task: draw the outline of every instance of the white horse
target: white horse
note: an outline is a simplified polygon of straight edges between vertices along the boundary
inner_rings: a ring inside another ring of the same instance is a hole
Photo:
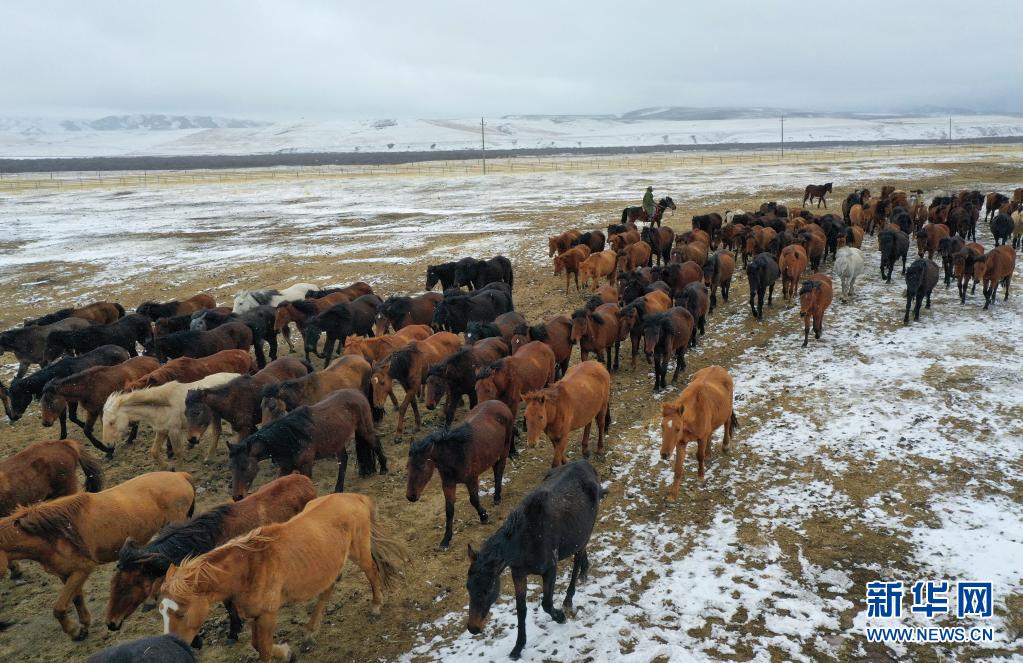
[[[316,284],[308,283],[299,283],[282,290],[275,289],[253,290],[243,290],[235,295],[234,300],[233,311],[239,315],[262,305],[276,306],[283,302],[303,300],[308,291],[321,289]]]
[[[177,464],[182,463],[184,458],[184,443],[187,438],[187,422],[185,414],[185,397],[190,389],[212,388],[224,384],[237,377],[238,373],[217,373],[194,382],[184,383],[174,381],[161,385],[130,392],[117,392],[110,395],[103,407],[103,441],[111,446],[118,439],[123,439],[130,424],[134,422],[146,423],[154,429],[155,435],[150,454],[157,466],[162,468],[166,465],[161,452],[169,440]],[[221,423],[218,417],[211,424],[214,437],[212,445],[216,445],[221,433]]]
[[[846,297],[852,296],[855,282],[864,270],[865,265],[863,255],[860,249],[846,246],[838,249],[833,268],[833,274],[841,280],[842,297],[844,302]]]
[[[724,219],[724,224],[730,224],[733,220],[736,215],[743,215],[746,213],[742,210],[730,210],[725,212]]]

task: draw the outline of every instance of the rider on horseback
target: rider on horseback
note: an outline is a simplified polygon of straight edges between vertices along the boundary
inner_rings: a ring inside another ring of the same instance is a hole
[[[652,186],[648,186],[644,195],[642,202],[642,207],[649,217],[653,217],[655,206]]]

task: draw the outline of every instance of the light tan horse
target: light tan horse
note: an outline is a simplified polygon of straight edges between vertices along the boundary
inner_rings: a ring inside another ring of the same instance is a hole
[[[606,429],[610,421],[610,374],[598,360],[588,360],[569,368],[562,379],[550,386],[524,395],[526,406],[527,448],[535,447],[542,432],[548,436],[554,449],[552,467],[556,467],[568,462],[565,453],[570,432],[583,427],[581,447],[583,456],[589,458],[588,444],[591,426],[595,421],[598,430],[597,453],[603,453]]]
[[[687,442],[694,441],[698,442],[697,453],[700,480],[704,478],[705,466],[709,456],[712,433],[719,427],[724,426],[723,448],[726,452],[729,448],[733,429],[739,425],[733,411],[734,383],[728,372],[720,366],[709,366],[698,371],[676,400],[662,406],[662,442],[660,454],[663,460],[669,460],[672,450],[676,452],[673,481],[669,493],[669,500],[677,500],[683,474]]]
[[[410,342],[416,340],[424,340],[434,333],[428,325],[415,324],[404,327],[393,334],[371,337],[353,335],[346,338],[343,355],[361,355],[371,364],[402,348]]]
[[[350,493],[335,493],[311,500],[302,512],[284,523],[264,526],[177,567],[171,564],[166,575],[159,608],[164,620],[164,632],[176,635],[190,643],[206,619],[212,604],[230,600],[241,618],[253,620],[252,645],[264,663],[275,657],[290,660],[291,652],[288,644],[273,644],[278,612],[283,605],[317,599],[305,631],[308,643],[314,638],[319,629],[326,604],[349,556],[365,573],[372,589],[372,614],[379,614],[383,601],[382,586],[395,576],[407,557],[404,546],[384,533],[377,521],[374,502],[367,496]]]
[[[64,584],[52,612],[65,632],[77,641],[86,638],[91,620],[85,601],[84,584],[97,566],[117,560],[120,549],[127,539],[147,540],[166,524],[191,516],[194,509],[195,492],[191,477],[187,473],[156,472],[141,475],[109,489],[95,493],[83,492],[28,507],[22,507],[0,521],[0,569],[6,569],[11,561],[26,559],[39,562],[45,571],[62,579]],[[68,608],[73,601],[78,615],[78,625],[67,617]]]

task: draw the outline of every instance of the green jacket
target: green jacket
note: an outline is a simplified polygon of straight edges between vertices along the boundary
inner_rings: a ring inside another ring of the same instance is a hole
[[[651,191],[647,191],[643,197],[642,206],[645,211],[649,214],[653,214],[655,205],[653,194]]]

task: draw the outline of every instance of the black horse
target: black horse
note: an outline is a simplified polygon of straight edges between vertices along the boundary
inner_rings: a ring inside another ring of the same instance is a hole
[[[944,284],[947,289],[950,285],[953,275],[953,264],[954,256],[964,248],[965,242],[962,237],[958,236],[940,238],[938,245],[938,252],[942,259],[942,266],[944,274]]]
[[[826,239],[825,246],[825,251],[821,262],[826,262],[829,255],[834,259],[837,249],[837,242],[839,237],[845,237],[846,226],[842,221],[833,215],[828,214],[823,216],[818,222],[825,234]]]
[[[576,238],[571,241],[570,246],[577,246],[582,245],[590,248],[591,253],[597,253],[604,250],[606,243],[606,238],[603,232],[599,231],[587,231],[582,233]]]
[[[266,360],[262,346],[265,341],[269,347],[269,357],[271,361],[277,359],[278,349],[277,335],[274,329],[276,314],[276,307],[268,305],[260,305],[239,315],[234,313],[225,314],[213,309],[206,309],[191,314],[191,321],[188,329],[195,331],[209,331],[229,322],[239,321],[249,327],[253,334],[253,347],[257,360],[257,365],[261,368],[265,366]]]
[[[511,263],[509,259],[501,255],[485,260],[479,260],[472,258],[463,259],[456,264],[454,275],[454,286],[459,287],[468,287],[473,290],[479,289],[490,283],[505,283],[513,287],[513,272]]]
[[[428,265],[426,276],[426,290],[429,291],[439,282],[442,290],[447,290],[456,286],[456,277],[455,273],[459,265],[466,265],[475,258],[464,258],[456,262],[448,262],[435,265]]]
[[[94,654],[87,659],[85,663],[135,663],[141,661],[152,663],[194,663],[198,660],[189,645],[175,635],[168,635],[150,636],[141,638],[106,648]]]
[[[314,354],[324,358],[324,367],[328,366],[332,358],[335,344],[342,350],[346,339],[350,335],[371,336],[379,307],[382,303],[380,298],[372,293],[362,296],[351,302],[337,304],[306,320],[303,332],[306,362],[311,361],[310,355]],[[317,346],[321,333],[327,333],[322,354],[317,352]]]
[[[914,261],[906,272],[906,282],[907,288],[904,324],[909,324],[910,310],[915,298],[915,306],[913,312],[914,321],[918,321],[922,301],[926,298],[926,309],[931,308],[931,294],[939,279],[939,268],[937,264],[926,258],[921,257]]]
[[[763,252],[750,261],[746,269],[750,291],[749,303],[753,316],[759,321],[763,321],[763,310],[765,291],[767,292],[768,306],[771,306],[774,285],[780,275],[780,270],[776,259],[771,253]]]
[[[483,341],[473,346],[464,346],[440,362],[429,368],[426,380],[426,408],[432,411],[446,393],[447,399],[444,409],[444,427],[451,426],[457,407],[461,404],[463,396],[468,396],[470,409],[477,405],[477,397],[475,387],[477,370],[509,354],[509,350],[503,340],[496,339],[492,341]]]
[[[999,212],[994,217],[990,223],[990,228],[994,241],[996,247],[1000,245],[1009,243],[1014,227],[1014,223],[1009,215]]]
[[[443,329],[456,333],[462,333],[466,331],[469,322],[474,321],[491,322],[501,314],[511,311],[513,307],[510,296],[498,290],[488,290],[468,295],[458,295],[446,298],[438,304],[434,314],[433,323],[435,328]]]
[[[902,274],[906,274],[906,263],[910,245],[909,236],[905,233],[887,228],[878,234],[878,243],[881,255],[880,267],[882,279],[890,284],[895,264],[898,258],[902,258]]]
[[[152,330],[151,321],[145,316],[135,313],[126,315],[114,322],[106,325],[96,325],[75,330],[54,331],[47,338],[47,351],[50,357],[58,357],[63,353],[80,355],[105,345],[114,345],[124,348],[133,357],[138,355],[136,344],[144,344],[152,338]]]
[[[573,556],[573,567],[563,606],[571,610],[577,580],[587,575],[589,564],[586,550],[596,519],[600,499],[606,492],[601,488],[596,471],[586,460],[578,460],[550,470],[540,485],[525,497],[506,519],[499,530],[486,541],[478,553],[469,545],[468,552],[471,562],[468,573],[469,612],[467,627],[471,634],[479,634],[500,591],[500,578],[505,568],[510,568],[515,588],[518,635],[510,657],[517,660],[526,642],[526,595],[528,575],[540,575],[543,580],[542,608],[558,623],[565,623],[565,612],[553,606],[553,597],[558,561]]]

